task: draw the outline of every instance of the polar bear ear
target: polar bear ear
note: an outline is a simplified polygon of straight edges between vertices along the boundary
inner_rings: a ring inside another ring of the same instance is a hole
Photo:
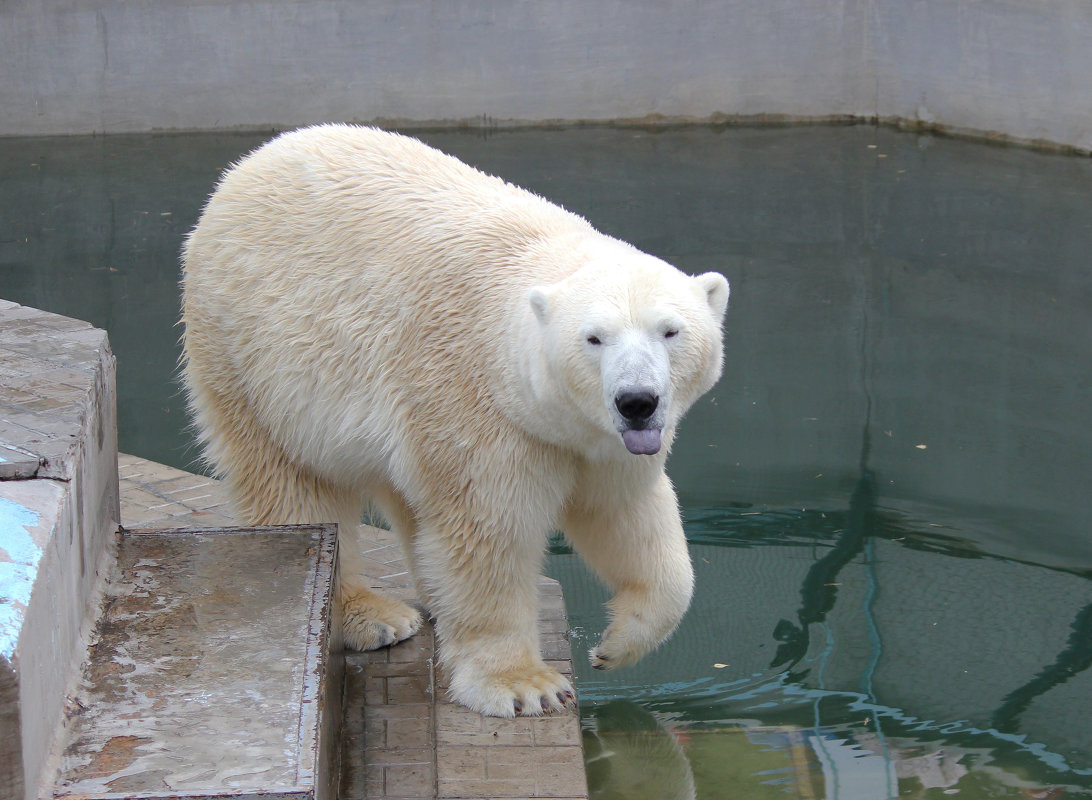
[[[728,281],[722,274],[715,272],[708,272],[697,276],[695,279],[704,290],[710,307],[718,321],[722,320],[726,312],[730,291]]]
[[[553,292],[552,288],[548,287],[533,287],[528,294],[528,301],[534,313],[540,324],[546,324],[548,320],[551,310],[551,299]]]

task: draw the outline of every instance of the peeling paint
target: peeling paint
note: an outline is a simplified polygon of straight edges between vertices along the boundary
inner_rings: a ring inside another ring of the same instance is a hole
[[[40,516],[38,512],[8,499],[0,497],[0,656],[10,660],[14,652],[42,554],[42,550],[31,534],[31,529],[39,526]]]
[[[136,758],[136,747],[149,741],[149,738],[127,735],[111,737],[94,756],[84,772],[87,777],[100,777],[111,776],[129,766]]]

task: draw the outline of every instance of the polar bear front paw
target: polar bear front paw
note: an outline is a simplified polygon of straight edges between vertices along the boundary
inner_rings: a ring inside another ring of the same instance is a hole
[[[405,603],[368,590],[354,590],[343,595],[344,613],[343,631],[344,643],[347,649],[364,651],[382,648],[406,639],[418,631],[422,623],[421,613]]]
[[[518,716],[540,716],[547,713],[562,711],[576,706],[575,692],[570,682],[554,669],[540,661],[520,668],[514,668],[496,672],[487,672],[465,666],[455,668],[450,687],[450,693],[455,701],[483,715],[506,718]]]
[[[605,631],[598,645],[589,651],[589,659],[592,667],[599,670],[609,670],[633,664],[656,646],[663,637],[658,634],[636,616],[618,618]]]

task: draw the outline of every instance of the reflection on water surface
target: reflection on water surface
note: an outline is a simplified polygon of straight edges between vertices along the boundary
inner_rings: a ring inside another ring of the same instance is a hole
[[[1085,709],[1092,685],[1087,669],[1092,661],[1092,583],[1083,575],[986,555],[949,535],[915,531],[915,523],[888,512],[823,511],[759,513],[733,511],[701,514],[692,551],[700,588],[691,612],[669,644],[627,673],[599,674],[578,663],[590,774],[595,797],[781,797],[874,798],[935,795],[926,790],[956,790],[969,797],[1055,797],[1092,795],[1092,751]],[[593,645],[605,621],[598,605],[607,597],[559,542],[551,566],[565,584],[577,654]],[[686,776],[675,795],[641,791],[661,769]],[[1062,787],[1065,794],[1035,794]]]
[[[1074,797],[1092,795],[1092,515],[1087,498],[1092,466],[1092,212],[1092,161],[860,127],[837,128],[518,131],[483,138],[471,132],[426,134],[427,141],[583,214],[599,227],[695,273],[718,268],[732,281],[724,379],[689,414],[670,460],[698,570],[695,604],[673,640],[632,669],[596,674],[581,656],[601,632],[603,591],[560,544],[548,568],[565,583],[584,718],[589,773],[594,798],[697,798]],[[121,449],[191,469],[193,454],[175,382],[178,252],[220,170],[269,136],[233,134],[0,140],[0,297],[82,318],[108,329],[118,359]]]

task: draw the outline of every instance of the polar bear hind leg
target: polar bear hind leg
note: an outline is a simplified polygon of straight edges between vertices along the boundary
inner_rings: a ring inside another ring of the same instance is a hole
[[[245,409],[236,409],[231,424],[216,425],[215,414],[206,415],[205,429],[210,458],[223,475],[238,516],[245,523],[251,525],[306,524],[336,522],[339,526],[340,599],[344,610],[343,636],[346,648],[356,650],[373,650],[393,644],[414,634],[422,624],[421,612],[402,602],[369,589],[361,554],[363,550],[361,523],[364,501],[360,492],[324,480],[290,460],[279,446],[268,437]]]

